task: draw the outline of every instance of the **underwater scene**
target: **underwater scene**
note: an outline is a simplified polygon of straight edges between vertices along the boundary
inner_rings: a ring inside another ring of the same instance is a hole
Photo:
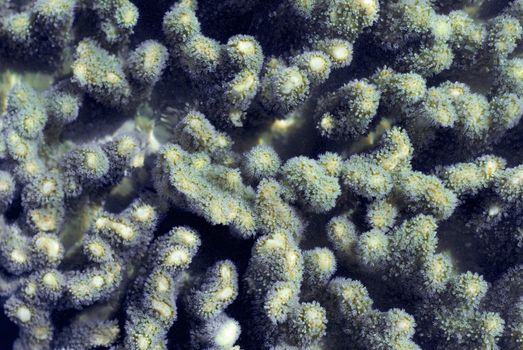
[[[523,0],[0,0],[0,350],[523,350],[523,8]]]

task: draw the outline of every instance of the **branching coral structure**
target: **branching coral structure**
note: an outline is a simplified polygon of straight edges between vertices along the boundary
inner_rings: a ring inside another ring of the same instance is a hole
[[[523,36],[523,0],[0,0],[0,348],[18,350],[493,350],[523,350]]]

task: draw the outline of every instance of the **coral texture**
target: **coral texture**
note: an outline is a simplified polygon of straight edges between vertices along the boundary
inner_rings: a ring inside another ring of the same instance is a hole
[[[523,0],[0,0],[0,309],[0,348],[18,350],[165,350],[169,349],[236,350],[523,350],[523,122]]]

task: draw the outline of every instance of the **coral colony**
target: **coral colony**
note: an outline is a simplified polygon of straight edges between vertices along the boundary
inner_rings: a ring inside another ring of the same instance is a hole
[[[0,299],[3,310],[2,326],[17,332],[0,331],[1,340],[15,350],[157,350],[166,349],[260,350],[469,350],[523,350],[523,122],[523,0],[177,0],[0,0]]]

